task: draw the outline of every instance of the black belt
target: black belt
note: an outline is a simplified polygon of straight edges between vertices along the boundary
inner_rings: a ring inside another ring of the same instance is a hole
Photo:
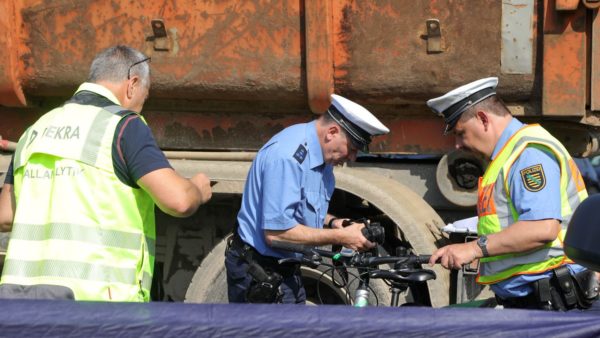
[[[260,254],[256,249],[242,240],[236,230],[229,243],[229,247],[237,252],[241,259],[245,259],[250,265],[253,261],[255,262],[265,269],[274,271],[280,274],[284,277],[290,277],[299,272],[300,267],[300,263],[286,263],[280,264],[277,258]]]
[[[561,266],[552,270],[552,276],[549,278],[543,278],[531,283],[533,291],[528,296],[503,299],[497,297],[498,303],[507,308],[518,308],[566,311],[574,308],[585,309],[589,308],[598,297],[598,289],[596,279],[594,272],[587,270],[580,272],[574,276],[571,276],[567,266]]]
[[[542,304],[532,292],[531,294],[521,297],[515,297],[504,299],[497,296],[496,297],[497,302],[505,308],[531,309],[552,310],[548,306],[548,304]]]

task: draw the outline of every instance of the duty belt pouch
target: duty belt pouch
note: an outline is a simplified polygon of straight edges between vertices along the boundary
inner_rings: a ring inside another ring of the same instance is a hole
[[[282,276],[275,272],[263,269],[260,265],[255,262],[250,262],[248,268],[248,274],[252,275],[252,280],[247,290],[246,297],[247,301],[251,303],[279,303],[283,295],[282,294],[279,288],[283,280]]]
[[[575,285],[577,296],[578,306],[582,309],[587,309],[592,306],[593,302],[598,299],[598,281],[594,272],[590,270],[586,270],[576,274],[573,278]]]
[[[574,280],[571,275],[567,266],[562,266],[553,270],[554,276],[555,288],[561,295],[561,297],[567,310],[573,308],[577,305],[578,301],[577,293],[575,285]]]
[[[553,291],[550,285],[550,280],[546,278],[543,278],[539,280],[532,283],[533,291],[532,297],[529,298],[529,301],[535,301],[534,307],[540,309],[549,311],[555,309],[559,309],[562,303],[562,301],[557,302],[556,300],[557,294],[553,294]]]

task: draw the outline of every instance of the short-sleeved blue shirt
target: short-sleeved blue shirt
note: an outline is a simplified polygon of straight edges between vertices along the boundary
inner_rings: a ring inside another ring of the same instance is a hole
[[[239,225],[238,231],[242,240],[253,247],[261,254],[274,257],[284,257],[290,254],[271,249],[265,242],[264,230],[287,230],[299,224],[315,228],[322,228],[335,185],[332,165],[324,163],[323,154],[316,131],[316,121],[309,123],[293,125],[278,133],[261,148],[252,164],[247,179],[237,220]]]
[[[521,154],[512,166],[508,176],[508,184],[512,201],[519,215],[518,221],[531,221],[549,219],[555,219],[562,221],[561,209],[560,176],[560,165],[550,149],[540,146],[528,146]],[[495,284],[491,285],[492,290],[502,298],[519,297],[529,294],[532,290],[528,283],[551,276],[551,271],[542,274],[528,275],[520,275]],[[546,185],[540,190],[534,192],[526,188],[521,170],[540,164],[546,179]],[[515,133],[525,125],[514,117],[502,134],[492,154],[492,160],[496,157],[502,148]],[[569,266],[573,274],[580,271],[584,268],[574,264]]]

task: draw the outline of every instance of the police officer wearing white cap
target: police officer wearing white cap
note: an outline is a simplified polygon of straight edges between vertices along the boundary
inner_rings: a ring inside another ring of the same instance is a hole
[[[271,248],[269,244],[273,240],[310,245],[338,244],[354,250],[365,250],[375,246],[360,233],[365,224],[357,223],[342,228],[343,219],[337,219],[327,213],[329,203],[335,187],[333,167],[355,159],[358,151],[367,151],[372,137],[388,133],[389,129],[365,108],[339,95],[331,95],[331,104],[327,112],[312,122],[290,126],[277,134],[260,149],[249,171],[235,230],[226,253],[226,264],[229,302],[262,302],[305,303],[306,297],[298,264],[277,264],[277,260],[294,254]],[[267,273],[275,272],[284,279],[278,291],[284,295],[278,299],[271,294],[267,299],[257,299],[257,295],[270,292],[259,289],[256,263]]]
[[[556,310],[585,309],[597,298],[596,280],[591,272],[574,263],[565,256],[562,246],[566,228],[576,207],[588,196],[580,173],[572,158],[562,144],[539,125],[525,125],[512,116],[506,106],[496,95],[497,77],[492,77],[478,80],[455,89],[440,97],[429,100],[427,104],[433,111],[444,117],[446,124],[445,133],[453,132],[456,138],[456,147],[477,153],[491,161],[479,183],[477,210],[478,214],[478,240],[466,243],[445,246],[433,253],[430,263],[438,261],[445,267],[457,269],[479,258],[480,266],[477,283],[490,285],[499,303],[505,307]]]

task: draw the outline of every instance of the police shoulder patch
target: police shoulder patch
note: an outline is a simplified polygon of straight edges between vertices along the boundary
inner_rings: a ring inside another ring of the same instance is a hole
[[[542,190],[545,186],[546,180],[542,165],[537,163],[536,165],[530,166],[521,170],[520,172],[523,183],[525,187],[528,191],[535,192]]]
[[[293,156],[301,165],[305,159],[307,155],[307,150],[301,143],[297,149],[294,154]]]

